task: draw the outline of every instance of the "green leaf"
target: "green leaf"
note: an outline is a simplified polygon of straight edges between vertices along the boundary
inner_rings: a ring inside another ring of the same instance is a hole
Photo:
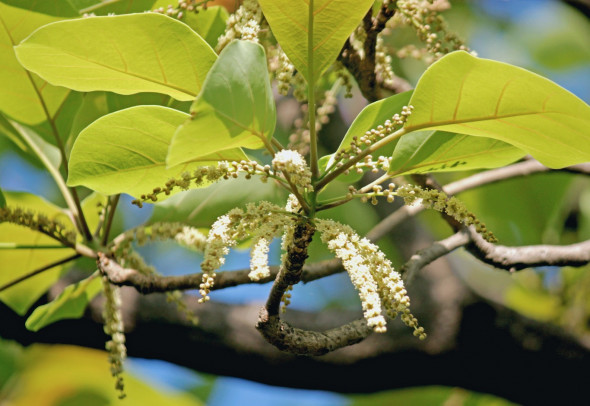
[[[6,200],[2,192],[2,190],[0,187],[0,208],[2,208],[6,207]]]
[[[14,46],[40,26],[60,20],[58,18],[33,12],[20,8],[13,7],[0,3],[0,62],[0,83],[2,83],[2,90],[0,94],[0,110],[11,118],[28,125],[40,123],[55,115],[68,93],[68,89],[52,86],[34,74],[29,72],[22,67],[15,56]]]
[[[522,158],[526,154],[514,146],[492,138],[477,137],[461,134],[453,134],[440,131],[423,131],[408,134],[401,137],[393,153],[389,173],[395,175],[415,173],[444,172],[476,169],[483,168],[493,168],[503,166]]]
[[[323,71],[335,61],[346,40],[361,21],[363,17],[371,7],[374,0],[259,0],[260,5],[274,35],[289,58],[297,69],[301,72],[311,86],[320,77]],[[311,52],[307,51],[311,44]]]
[[[2,249],[0,253],[0,261],[2,272],[0,272],[0,286],[13,281],[37,269],[72,255],[74,251],[70,249],[16,249],[12,250]],[[58,266],[28,279],[0,293],[0,300],[9,306],[20,315],[25,314],[31,305],[37,301],[60,276],[64,266]],[[67,215],[63,213],[61,209],[36,196],[30,194],[4,191],[5,196],[8,207],[18,207],[45,214],[48,218],[59,221],[74,228]],[[29,229],[25,227],[7,223],[0,223],[0,242],[6,243],[42,245],[47,244],[56,244],[55,240],[38,232]]]
[[[191,171],[201,166],[216,164],[220,160],[241,160],[246,158],[243,152],[236,148],[205,156],[188,164],[166,169],[165,159],[171,139],[178,126],[188,119],[190,115],[172,109],[160,106],[136,106],[101,117],[81,132],[73,146],[69,163],[69,171],[68,186],[82,185],[106,195],[125,193],[138,197],[142,194],[151,192],[154,187],[163,186],[167,180],[174,177],[178,178],[183,172]]]
[[[78,5],[79,13],[82,14],[89,14],[91,13],[95,15],[122,14],[141,13],[152,8],[156,0],[95,0],[91,1],[87,0],[69,0]],[[168,4],[172,4],[173,2],[168,1]]]
[[[41,1],[37,0],[2,0],[2,2],[11,6],[17,7],[38,13],[54,16],[63,17],[79,17],[78,9],[68,0],[45,0]]]
[[[101,290],[102,285],[100,279],[92,276],[77,283],[67,286],[60,295],[59,295],[52,301],[44,305],[37,307],[24,323],[27,329],[35,332],[48,325],[63,319],[74,319],[82,316],[87,305]]]
[[[577,97],[547,79],[520,68],[499,62],[476,58],[462,50],[447,55],[429,67],[419,81],[410,102],[416,108],[405,125],[408,132],[429,129],[433,129],[491,138],[509,143],[532,155],[546,166],[558,168],[590,160],[590,107]]]
[[[199,9],[199,13],[187,13],[183,20],[188,25],[203,38],[204,38],[211,47],[215,48],[217,44],[219,37],[225,32],[226,24],[229,15],[226,9],[220,6],[213,6],[206,9]]]
[[[142,92],[153,92],[166,94],[179,100],[193,100],[199,91],[208,71],[216,59],[215,53],[206,42],[186,25],[172,18],[156,13],[145,13],[119,16],[96,17],[53,23],[40,28],[14,49],[21,64],[53,84],[84,92],[102,90],[123,94],[132,94]]]
[[[171,166],[192,161],[206,155],[229,149],[240,147],[255,149],[263,147],[274,131],[276,120],[276,110],[267,68],[267,63],[263,46],[247,41],[233,41],[221,53],[217,61],[209,73],[201,92],[191,108],[191,118],[179,128],[172,141],[166,163]]]

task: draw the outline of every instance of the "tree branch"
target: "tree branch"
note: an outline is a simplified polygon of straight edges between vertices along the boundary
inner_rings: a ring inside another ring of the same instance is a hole
[[[560,246],[554,245],[539,245],[512,247],[491,244],[486,241],[478,234],[474,230],[470,228],[470,233],[471,243],[465,248],[477,258],[497,268],[515,271],[538,266],[581,266],[590,262],[590,240],[585,241],[569,245]]]

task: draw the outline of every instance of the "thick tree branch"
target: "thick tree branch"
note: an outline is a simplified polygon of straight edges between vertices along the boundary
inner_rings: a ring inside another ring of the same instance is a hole
[[[438,322],[452,328],[441,337],[432,336],[424,342],[416,340],[400,322],[392,323],[386,334],[373,334],[361,343],[342,349],[321,357],[302,357],[284,353],[267,344],[252,326],[257,318],[257,305],[233,306],[216,303],[197,304],[196,299],[187,302],[202,322],[194,327],[161,294],[142,296],[130,289],[123,288],[127,342],[130,356],[161,359],[208,373],[235,376],[281,386],[329,390],[347,393],[363,393],[420,385],[451,385],[493,394],[527,404],[577,404],[585,394],[590,346],[571,337],[561,329],[529,320],[502,307],[481,301],[462,300],[469,305],[457,309],[459,325],[448,324],[450,315],[436,310],[446,306],[443,301],[428,302],[414,294],[414,309],[422,315],[441,318]],[[0,336],[28,345],[35,342],[70,344],[102,349],[107,338],[102,331],[101,302],[95,299],[84,319],[64,320],[33,333],[23,327],[26,316],[22,317],[0,303]],[[290,310],[290,321],[304,328],[313,329],[344,323],[359,316],[357,312],[326,311],[321,314],[304,313]]]

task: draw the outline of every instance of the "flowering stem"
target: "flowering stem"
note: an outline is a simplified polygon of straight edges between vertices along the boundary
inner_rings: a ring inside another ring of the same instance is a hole
[[[325,174],[315,186],[316,190],[319,191],[330,182],[362,160],[366,156],[385,146],[391,142],[396,140],[408,132],[403,127],[369,146],[356,156],[345,163],[340,167],[331,172]]]

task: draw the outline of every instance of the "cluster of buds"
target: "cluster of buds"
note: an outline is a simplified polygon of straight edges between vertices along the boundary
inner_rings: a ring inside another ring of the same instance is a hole
[[[376,38],[375,53],[375,71],[378,81],[383,84],[387,87],[391,87],[394,85],[395,77],[391,64],[392,60],[390,55],[388,54],[384,45],[383,37],[380,33]]]
[[[335,168],[342,166],[347,161],[352,159],[363,151],[366,147],[370,146],[376,142],[391,134],[403,126],[412,112],[414,107],[411,105],[403,107],[401,113],[397,113],[380,125],[373,129],[366,131],[361,137],[354,136],[349,146],[349,147],[339,150],[334,156]],[[376,162],[381,162],[381,165],[385,164],[384,158]],[[358,168],[361,168],[365,165],[361,164]],[[373,162],[371,157],[368,162]]]
[[[28,210],[17,208],[4,207],[0,209],[0,223],[7,222],[29,228],[35,231],[38,231],[57,240],[65,245],[74,246],[76,242],[76,232],[69,230],[61,223],[49,218],[43,214],[36,214]]]
[[[283,50],[279,48],[278,55],[278,65],[275,72],[277,80],[277,89],[280,94],[285,96],[287,95],[294,77],[295,68]]]
[[[203,10],[207,8],[207,3],[212,0],[179,0],[176,6],[170,4],[166,7],[160,7],[151,11],[157,13],[164,14],[173,18],[182,19],[187,12],[199,12],[198,6],[202,6]]]
[[[423,328],[419,327],[416,319],[410,312],[410,301],[399,273],[394,270],[391,263],[379,249],[366,238],[362,238],[350,227],[331,220],[323,219],[315,219],[316,230],[321,233],[321,239],[336,256],[341,259],[344,267],[348,273],[354,286],[359,294],[367,325],[377,332],[382,333],[386,331],[386,322],[382,312],[382,308],[386,309],[388,315],[394,319],[399,313],[403,322],[414,330],[414,335],[422,339],[427,338]]]
[[[410,26],[415,30],[420,40],[425,44],[426,48],[433,59],[427,60],[427,62],[431,62],[454,50],[462,50],[469,51],[457,35],[448,31],[447,25],[440,12],[450,8],[450,3],[446,0],[398,0],[396,4],[398,12],[394,18],[402,23]]]
[[[313,187],[311,184],[311,172],[303,156],[298,152],[293,150],[285,149],[276,153],[272,161],[272,165],[276,173],[277,172],[282,172],[289,181],[296,187],[299,192],[313,191]]]
[[[225,32],[218,40],[216,51],[219,52],[233,40],[235,39],[250,40],[248,41],[258,42],[258,36],[260,31],[260,27],[263,17],[262,11],[256,0],[244,0],[241,6],[236,11],[234,14],[230,15],[226,23],[226,28]]]
[[[120,392],[119,399],[125,398],[123,377],[121,375],[123,371],[123,364],[127,354],[126,350],[124,330],[121,309],[121,301],[119,288],[111,284],[105,275],[102,279],[103,287],[103,293],[105,297],[105,304],[103,309],[104,327],[104,332],[112,338],[106,343],[105,347],[109,353],[109,360],[111,367],[111,375],[116,379],[115,388]]]
[[[361,202],[365,203],[370,200],[373,205],[377,205],[378,201],[377,197],[386,197],[387,202],[391,203],[394,201],[395,191],[394,193],[395,185],[391,182],[386,190],[380,185],[373,185],[370,191],[365,193],[359,194],[361,197]],[[349,187],[349,194],[351,198],[358,192],[353,188]]]
[[[338,79],[343,87],[344,87],[345,91],[344,98],[352,98],[353,94],[352,93],[352,78],[350,73],[344,66],[341,62],[338,61],[334,63],[334,71]]]
[[[420,204],[427,208],[443,212],[452,217],[459,222],[468,226],[473,225],[478,233],[488,242],[497,242],[496,238],[491,231],[487,230],[486,226],[476,218],[474,214],[468,211],[463,203],[453,196],[449,198],[444,192],[434,189],[424,189],[418,186],[412,185],[403,185],[396,190],[395,194],[405,199],[404,200],[407,205]]]
[[[364,48],[367,37],[367,33],[364,27],[364,21],[362,21],[355,29],[349,38],[350,43],[352,47],[356,52],[362,61],[365,57],[365,50]]]
[[[243,160],[239,162],[234,161],[230,163],[226,161],[219,162],[217,166],[199,167],[191,173],[186,171],[178,178],[173,178],[167,181],[164,187],[157,187],[152,190],[152,193],[141,195],[139,199],[134,200],[131,202],[141,208],[144,202],[157,202],[160,195],[169,196],[173,190],[177,189],[186,190],[193,184],[197,186],[201,186],[206,183],[212,183],[222,179],[237,178],[239,173],[245,173],[245,178],[250,180],[253,175],[260,175],[261,181],[266,182],[272,174],[271,169],[269,165],[261,165],[255,161],[247,161]]]

